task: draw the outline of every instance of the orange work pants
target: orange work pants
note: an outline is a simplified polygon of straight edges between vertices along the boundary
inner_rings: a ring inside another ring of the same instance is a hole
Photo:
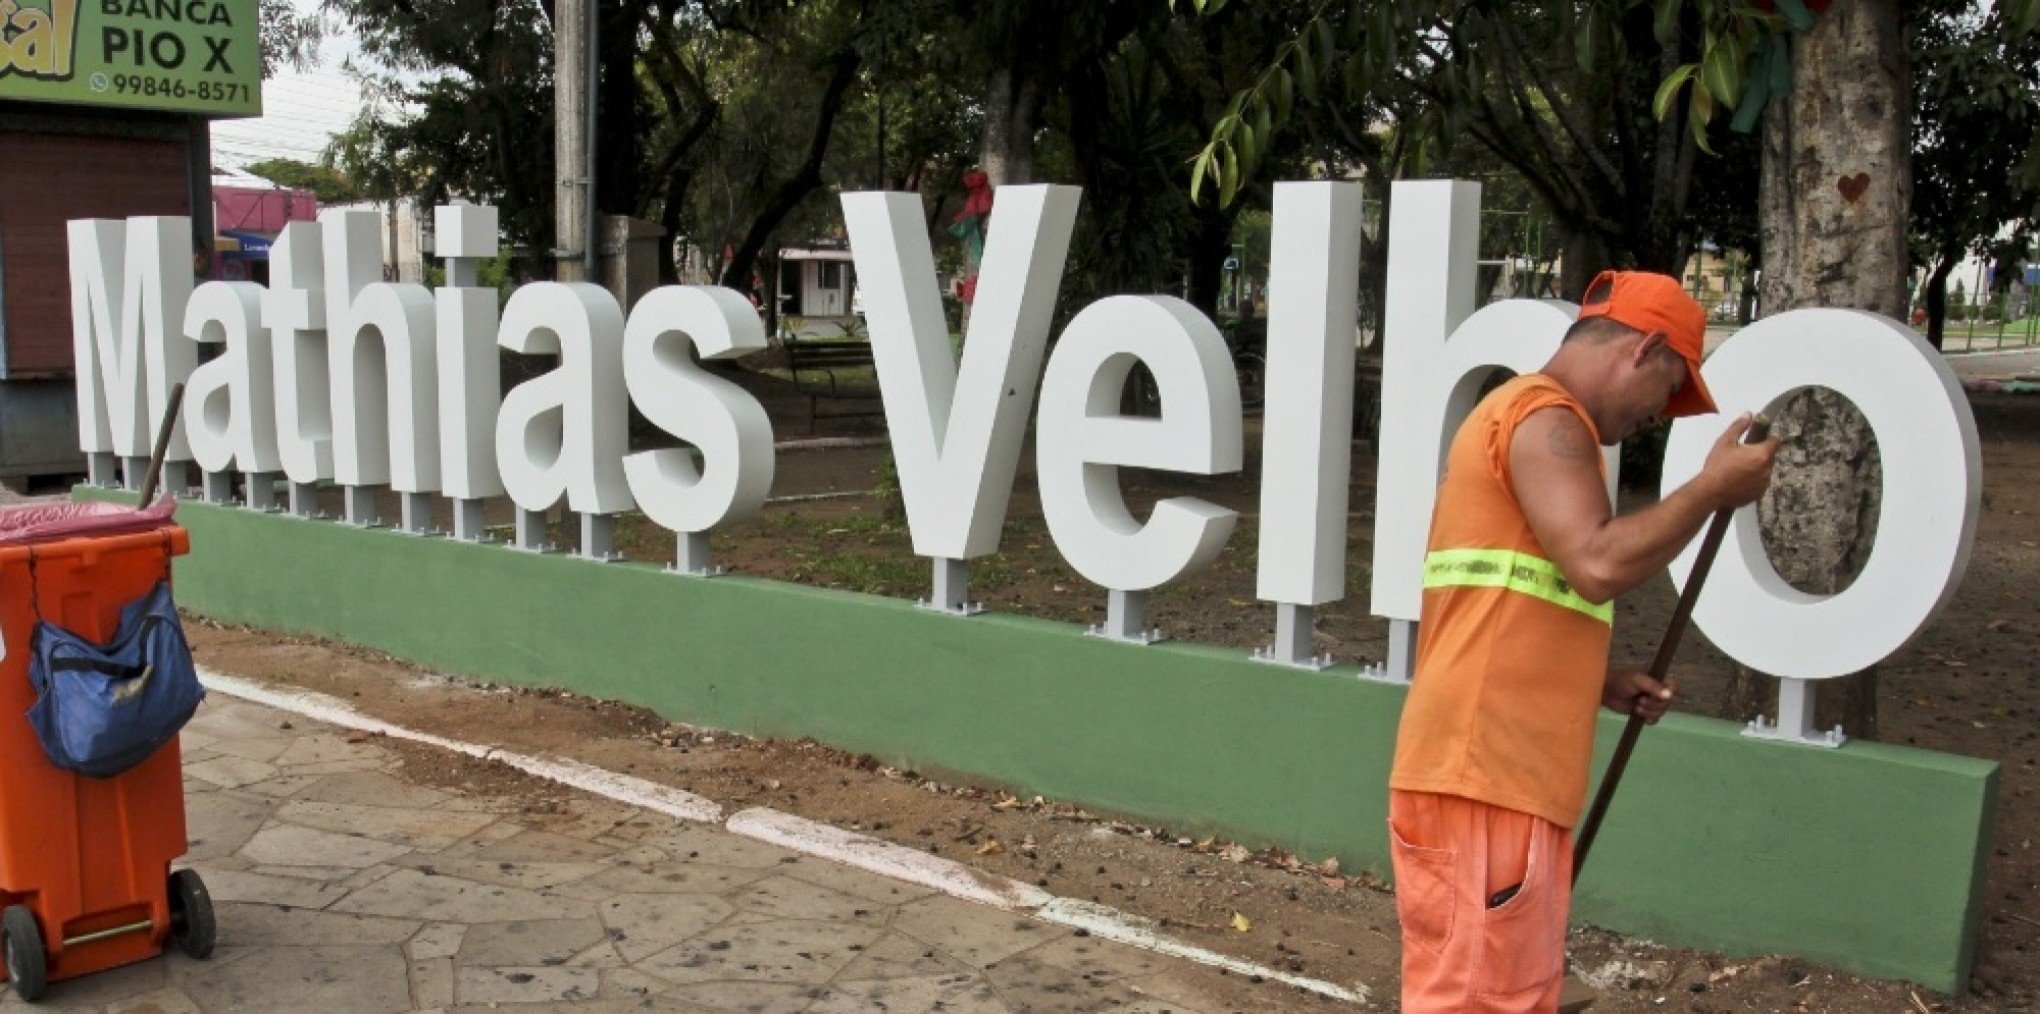
[[[1403,934],[1402,993],[1404,1014],[1439,1012],[1555,1012],[1565,969],[1564,952],[1571,883],[1571,840],[1568,830],[1528,814],[1456,796],[1390,790],[1389,820],[1398,909]]]

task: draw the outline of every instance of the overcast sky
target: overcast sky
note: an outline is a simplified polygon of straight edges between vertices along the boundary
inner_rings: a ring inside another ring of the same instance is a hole
[[[340,69],[348,58],[359,55],[351,36],[343,31],[330,34],[320,45],[317,64],[301,72],[287,66],[263,83],[263,117],[214,121],[212,128],[213,161],[216,167],[238,167],[272,158],[288,158],[316,164],[332,136],[350,126],[364,102],[361,87]],[[301,13],[313,13],[321,0],[292,0]]]

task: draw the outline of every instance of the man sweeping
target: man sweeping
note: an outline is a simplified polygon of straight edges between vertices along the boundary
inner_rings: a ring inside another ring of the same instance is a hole
[[[1506,383],[1477,405],[1451,444],[1431,529],[1415,673],[1400,725],[1390,784],[1389,817],[1403,944],[1404,1011],[1555,1011],[1563,977],[1572,859],[1571,833],[1586,796],[1597,705],[1655,720],[1670,706],[1677,688],[1641,672],[1608,666],[1613,599],[1666,567],[1716,510],[1753,503],[1769,485],[1776,439],[1742,445],[1747,415],[1728,425],[1696,478],[1647,509],[1616,517],[1610,509],[1601,451],[1665,418],[1715,412],[1700,375],[1705,312],[1670,276],[1611,270],[1590,283],[1577,319],[1544,369]]]

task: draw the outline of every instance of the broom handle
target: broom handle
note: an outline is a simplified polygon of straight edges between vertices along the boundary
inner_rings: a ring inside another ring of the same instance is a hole
[[[153,450],[140,492],[139,506],[145,510],[150,505],[156,491],[167,450],[181,406],[185,390],[185,384],[181,382],[172,387],[166,412],[160,423]]]
[[[1650,676],[1661,682],[1665,680],[1702,588],[1735,512],[1734,508],[1722,508],[1712,518],[1665,634],[1649,669]],[[1592,805],[1575,838],[1572,880],[1576,882],[1641,733],[1647,723],[1632,710]],[[1744,443],[1759,443],[1768,437],[1771,420],[1759,413],[1753,419],[1744,439]]]

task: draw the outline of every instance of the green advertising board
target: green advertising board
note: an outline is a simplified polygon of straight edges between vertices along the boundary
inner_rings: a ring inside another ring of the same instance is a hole
[[[0,0],[0,100],[19,100],[172,111],[219,117],[261,115],[257,4],[252,0]]]

